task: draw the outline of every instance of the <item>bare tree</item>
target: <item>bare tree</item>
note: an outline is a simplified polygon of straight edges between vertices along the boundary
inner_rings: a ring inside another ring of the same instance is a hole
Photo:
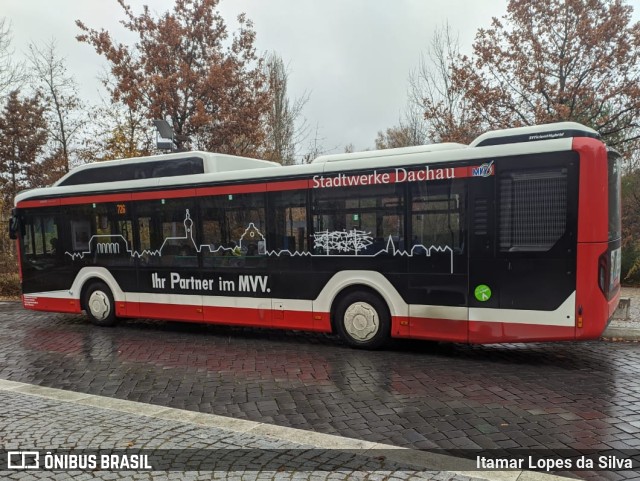
[[[304,164],[310,163],[316,158],[321,155],[322,155],[329,151],[323,146],[322,142],[327,139],[320,137],[319,128],[320,126],[316,125],[315,132],[313,138],[309,142],[306,153],[302,155],[301,162]]]
[[[102,98],[102,104],[92,108],[92,116],[93,120],[86,130],[82,146],[79,152],[80,159],[86,162],[109,160],[150,155],[154,152],[154,130],[144,113],[129,107],[126,103],[108,101]],[[107,84],[112,81],[107,74],[101,79]]]
[[[419,129],[426,139],[421,143],[426,143],[427,138],[434,142],[462,142],[466,143],[480,133],[479,125],[472,116],[464,93],[452,88],[454,80],[452,66],[460,56],[460,46],[458,37],[448,23],[435,30],[426,53],[421,56],[418,68],[410,73],[409,88],[409,103],[413,112],[417,109],[422,111],[425,123]],[[415,128],[420,124],[410,123]]]
[[[64,59],[57,55],[55,39],[44,45],[30,44],[28,59],[36,81],[37,89],[41,94],[45,102],[49,129],[49,139],[55,144],[53,150],[61,155],[67,173],[71,162],[70,156],[73,142],[86,121],[81,110],[82,103],[78,95],[78,87],[74,78],[68,74]]]
[[[307,93],[291,102],[288,95],[288,80],[289,74],[281,57],[274,53],[267,58],[265,68],[271,94],[271,106],[267,114],[267,129],[265,157],[269,160],[279,162],[285,165],[295,164],[297,147],[303,141],[307,134],[306,122],[301,117],[301,113],[309,98]]]
[[[384,149],[423,145],[429,143],[428,129],[428,125],[424,119],[421,108],[410,101],[407,106],[403,118],[401,118],[398,125],[393,127],[387,128],[386,131],[379,131],[375,142],[375,148],[379,150]]]
[[[24,79],[24,65],[17,63],[13,59],[13,51],[11,48],[12,37],[11,32],[11,26],[5,17],[0,20],[0,94],[6,95],[9,90],[19,88]]]

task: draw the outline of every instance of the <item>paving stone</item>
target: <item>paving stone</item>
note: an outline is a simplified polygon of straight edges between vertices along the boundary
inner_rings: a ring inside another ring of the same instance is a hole
[[[427,446],[455,450],[466,446],[520,448],[543,445],[553,449],[636,448],[640,430],[640,344],[603,342],[514,344],[483,346],[395,340],[385,351],[368,352],[349,349],[331,335],[140,320],[127,320],[114,329],[101,329],[88,324],[83,316],[26,311],[17,303],[0,303],[0,379],[5,379],[140,402],[336,434],[416,448]],[[78,443],[79,439],[66,437],[55,442]],[[106,443],[111,433],[101,439],[98,431],[92,436]],[[638,476],[623,471],[622,477]]]

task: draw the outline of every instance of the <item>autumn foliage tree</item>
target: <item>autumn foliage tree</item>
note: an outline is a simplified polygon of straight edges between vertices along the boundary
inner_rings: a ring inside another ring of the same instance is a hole
[[[506,16],[493,19],[491,28],[478,30],[471,56],[455,55],[449,66],[451,83],[448,87],[451,93],[463,101],[468,122],[486,129],[492,129],[568,120],[580,122],[598,130],[608,143],[629,156],[633,153],[633,145],[639,139],[640,97],[640,23],[631,21],[632,8],[621,0],[509,0]],[[426,119],[441,118],[447,115],[446,102],[425,100]],[[472,139],[449,138],[448,132],[441,132],[442,139],[468,142]]]
[[[114,103],[105,99],[101,105],[93,107],[91,111],[93,120],[87,129],[87,135],[83,139],[82,147],[78,151],[79,158],[87,162],[110,160],[151,155],[154,151],[155,145],[155,134],[153,128],[142,112],[133,110],[123,103]]]
[[[384,131],[379,131],[375,140],[375,149],[386,149],[422,145],[428,143],[425,121],[421,117],[420,113],[416,110],[414,105],[410,103],[405,112],[404,117],[400,121],[398,125],[388,128]]]
[[[223,19],[216,10],[219,0],[176,0],[173,10],[155,19],[145,5],[141,14],[136,15],[124,0],[117,0],[124,12],[123,26],[139,38],[133,47],[114,41],[109,31],[90,29],[80,21],[75,22],[82,31],[77,39],[93,46],[97,53],[105,57],[110,66],[110,73],[115,82],[111,87],[106,83],[113,101],[123,103],[134,112],[143,112],[148,119],[166,119],[170,121],[176,134],[176,143],[179,148],[187,147],[187,136],[197,148],[234,154],[249,155],[257,153],[264,142],[263,119],[269,107],[269,89],[262,67],[262,59],[257,56],[254,47],[255,33],[249,20],[243,15],[238,16],[239,30],[231,36]]]
[[[21,98],[18,91],[14,90],[9,94],[3,109],[0,113],[0,180],[4,205],[9,206],[13,204],[13,199],[20,190],[31,186],[31,177],[43,153],[47,140],[47,125],[43,115],[45,108],[38,96]]]

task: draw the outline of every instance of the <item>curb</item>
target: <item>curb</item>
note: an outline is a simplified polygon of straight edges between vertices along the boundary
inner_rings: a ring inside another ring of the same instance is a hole
[[[379,450],[384,450],[389,453],[386,457],[391,461],[430,471],[445,471],[449,473],[493,481],[560,481],[573,479],[550,474],[521,470],[495,471],[477,471],[476,463],[472,460],[389,445],[333,435],[210,414],[184,410],[58,389],[0,379],[0,391],[14,392],[29,396],[35,396],[55,401],[93,407],[123,413],[216,428],[241,433],[245,433],[313,446],[319,449],[341,449],[349,451],[356,451],[360,456],[379,457]],[[451,471],[443,467],[453,465],[459,466],[459,470]]]
[[[631,341],[640,341],[640,329],[638,328],[624,327],[612,326],[608,327],[602,335],[602,338],[613,339],[619,339]]]

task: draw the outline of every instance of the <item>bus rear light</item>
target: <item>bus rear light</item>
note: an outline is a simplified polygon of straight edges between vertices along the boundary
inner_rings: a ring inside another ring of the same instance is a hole
[[[607,251],[606,253],[601,254],[598,261],[598,284],[603,294],[607,297],[608,295],[608,284],[607,280],[608,266],[608,260]]]
[[[579,306],[578,308],[577,317],[576,327],[581,328],[583,327],[583,310],[582,306]]]

